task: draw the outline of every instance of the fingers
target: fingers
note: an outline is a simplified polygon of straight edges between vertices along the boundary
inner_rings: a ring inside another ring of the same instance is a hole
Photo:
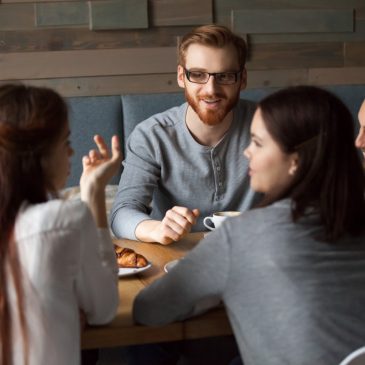
[[[110,155],[109,150],[103,138],[99,135],[94,135],[94,140],[98,148],[98,157],[100,157],[104,159],[109,159]],[[112,135],[111,143],[112,159],[115,160],[121,159],[121,153],[120,142],[118,136],[114,135],[113,137]]]
[[[95,135],[94,137],[94,141],[96,144],[98,148],[98,150],[100,154],[103,158],[108,158],[109,156],[109,151],[107,146],[103,138],[99,135]]]
[[[115,159],[120,159],[122,158],[121,151],[120,142],[118,136],[114,135],[112,138],[111,142],[112,152],[112,158]]]
[[[196,209],[192,211],[185,207],[180,207],[176,206],[171,209],[167,211],[165,216],[162,221],[160,229],[161,235],[162,238],[160,242],[164,244],[168,244],[174,241],[178,241],[188,233],[191,231],[192,225],[196,224],[196,219],[200,212]]]

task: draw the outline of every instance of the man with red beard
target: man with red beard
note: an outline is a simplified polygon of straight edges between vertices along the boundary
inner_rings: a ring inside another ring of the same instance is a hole
[[[197,28],[183,37],[179,50],[177,80],[180,87],[184,89],[187,103],[155,115],[137,125],[127,142],[126,149],[126,157],[117,195],[111,212],[111,228],[116,236],[148,242],[158,242],[162,244],[169,244],[180,239],[190,231],[202,231],[206,228],[202,223],[204,217],[216,211],[231,210],[244,211],[252,206],[255,195],[249,188],[248,164],[241,154],[250,142],[250,126],[255,107],[254,103],[239,99],[240,91],[246,87],[246,45],[244,40],[225,27],[216,25],[205,25]]]

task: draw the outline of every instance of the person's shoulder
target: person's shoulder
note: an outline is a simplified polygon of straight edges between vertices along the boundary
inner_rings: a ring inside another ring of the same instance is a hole
[[[253,101],[245,99],[241,99],[241,97],[238,101],[237,106],[238,109],[244,112],[252,113],[253,114],[256,109],[257,105],[257,103]]]
[[[54,199],[43,203],[35,204],[24,204],[18,215],[17,224],[23,234],[33,234],[60,229],[73,229],[79,227],[81,222],[91,219],[91,214],[86,204],[79,200],[72,200]]]
[[[153,115],[138,124],[135,129],[135,133],[142,132],[150,131],[153,129],[164,129],[167,127],[172,127],[177,125],[184,121],[185,113],[186,113],[187,103],[184,103],[178,106],[175,106],[164,111]]]

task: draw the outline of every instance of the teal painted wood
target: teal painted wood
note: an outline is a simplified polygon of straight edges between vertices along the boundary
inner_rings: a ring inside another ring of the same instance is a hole
[[[141,29],[148,28],[148,5],[147,0],[105,0],[101,1],[89,1],[90,19],[89,26],[91,30],[129,29]]]
[[[35,4],[36,20],[36,26],[39,27],[60,26],[64,26],[87,25],[89,21],[87,4],[83,0],[78,2],[48,3],[39,3]]]
[[[258,34],[269,33],[310,33],[333,32],[354,32],[354,16],[353,9],[344,9],[340,10],[332,9],[298,9],[294,10],[282,9],[272,9],[270,10],[232,10],[232,23],[234,31],[242,33],[254,33]]]

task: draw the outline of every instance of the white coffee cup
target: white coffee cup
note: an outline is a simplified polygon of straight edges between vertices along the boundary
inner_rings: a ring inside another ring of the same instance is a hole
[[[234,217],[239,215],[242,213],[238,211],[222,211],[220,212],[214,212],[212,216],[208,216],[204,218],[203,222],[204,226],[210,230],[214,230],[220,226],[223,222],[225,220],[230,217]],[[209,223],[209,222],[213,223],[214,227],[210,224]]]

